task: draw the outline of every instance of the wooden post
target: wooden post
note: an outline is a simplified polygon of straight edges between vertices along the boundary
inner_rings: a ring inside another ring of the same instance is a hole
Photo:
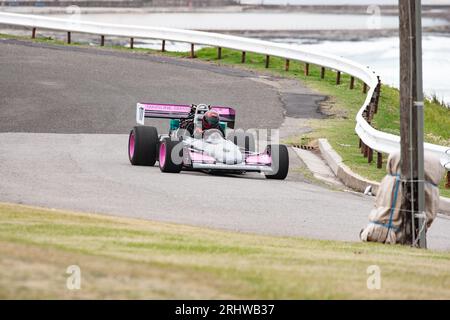
[[[324,79],[325,78],[325,74],[326,70],[325,67],[321,67],[321,74],[320,75],[321,79]]]
[[[447,174],[447,181],[445,185],[445,188],[450,189],[450,171],[448,171]]]
[[[71,31],[67,32],[67,43],[70,44],[71,44],[71,32],[69,32]]]
[[[245,63],[246,57],[246,52],[244,51],[242,51],[241,63]]]
[[[339,85],[341,82],[341,72],[339,71],[337,71],[336,78],[336,85]]]
[[[100,46],[104,46],[104,42],[105,38],[104,35],[101,35],[101,37]]]
[[[309,76],[309,63],[305,63],[305,67],[304,72],[305,76]]]
[[[376,100],[374,113],[376,114],[378,111],[379,101],[381,93],[381,83],[379,80],[379,83],[377,87],[376,96]]]
[[[163,40],[162,39],[162,44],[161,51],[164,52],[165,52],[165,42],[167,41]]]
[[[365,83],[363,83],[363,92],[364,94],[367,93],[367,84]]]
[[[360,145],[361,149],[361,154],[364,154],[365,146],[364,142],[362,140],[361,143],[361,147]]]
[[[195,54],[194,45],[195,44],[191,43],[190,58],[195,58]]]
[[[364,148],[363,153],[365,158],[368,158],[369,149],[371,149],[366,145],[364,145]]]
[[[383,156],[381,152],[377,152],[377,168],[380,169],[382,168],[382,162]]]
[[[369,164],[372,163],[373,159],[373,149],[369,148],[368,149],[368,162]]]
[[[402,200],[400,210],[403,219],[402,230],[404,236],[403,243],[410,245],[417,240],[421,248],[426,248],[426,234],[425,219],[415,214],[422,214],[425,209],[424,184],[423,114],[422,59],[422,49],[421,5],[419,0],[398,2],[400,22],[399,34],[400,40],[400,152],[401,156],[400,171],[402,183]]]
[[[372,99],[371,101],[367,107],[367,118],[366,120],[370,123],[371,123],[373,116],[373,107],[374,103]]]
[[[36,29],[34,26],[32,29],[32,39],[35,39],[36,37]]]
[[[217,53],[218,53],[217,59],[220,60],[222,57],[222,48],[220,47],[216,48],[218,49]]]
[[[134,39],[132,36],[130,39],[130,49],[134,49]]]
[[[355,78],[352,76],[351,75],[350,82],[350,87],[349,87],[352,91],[354,88]]]
[[[375,106],[375,102],[373,102],[369,104],[369,106],[368,115],[370,123],[372,122],[374,113]]]
[[[378,85],[377,88],[376,87],[375,92],[373,104],[373,114],[376,114],[378,110],[378,103],[379,99],[378,92]]]
[[[289,71],[289,67],[290,61],[289,59],[286,59],[285,64],[285,71],[288,72]]]
[[[265,68],[269,68],[269,63],[270,57],[271,56],[267,55],[266,56]]]

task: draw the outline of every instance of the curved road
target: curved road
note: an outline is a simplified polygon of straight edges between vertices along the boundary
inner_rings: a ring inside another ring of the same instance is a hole
[[[202,102],[237,106],[238,118],[237,126],[245,128],[277,128],[282,126],[285,114],[295,119],[318,117],[317,104],[323,97],[315,95],[299,85],[285,80],[264,78],[252,72],[185,59],[173,59],[155,55],[135,54],[90,48],[72,48],[9,40],[0,40],[0,85],[2,89],[0,97],[0,201],[4,201],[67,209],[102,213],[268,234],[301,236],[324,239],[357,240],[359,231],[366,223],[374,199],[351,193],[331,190],[303,182],[301,176],[295,169],[303,164],[291,154],[292,169],[287,181],[270,181],[257,174],[249,174],[242,177],[205,175],[201,173],[184,172],[177,175],[161,174],[158,168],[132,167],[129,163],[126,151],[128,130],[134,125],[135,102],[140,101],[181,103]],[[450,249],[450,220],[438,219],[430,230],[429,244],[431,248]],[[159,130],[166,130],[167,123],[154,121]],[[285,130],[302,130],[294,126]]]

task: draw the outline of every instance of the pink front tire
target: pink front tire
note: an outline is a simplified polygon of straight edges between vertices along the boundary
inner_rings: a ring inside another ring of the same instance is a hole
[[[182,169],[183,164],[182,163],[182,147],[179,141],[173,141],[167,138],[160,142],[159,151],[159,167],[162,172],[175,173],[179,173]]]
[[[148,126],[135,126],[131,131],[129,135],[128,144],[128,156],[130,161],[132,165],[149,166],[154,166],[157,160],[157,156],[158,134],[156,128]]]
[[[266,178],[269,179],[283,180],[287,177],[289,169],[289,155],[288,150],[286,146],[282,144],[278,145],[267,145],[267,152],[271,157],[272,161],[272,165],[273,172],[270,174],[265,174]]]

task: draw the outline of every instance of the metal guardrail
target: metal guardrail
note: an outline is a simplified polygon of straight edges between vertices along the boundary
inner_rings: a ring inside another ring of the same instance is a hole
[[[378,101],[381,86],[377,74],[368,67],[362,65],[341,57],[306,50],[287,44],[275,43],[267,41],[214,33],[166,28],[86,22],[76,20],[51,18],[39,16],[0,12],[0,24],[32,28],[32,36],[35,36],[36,28],[67,32],[67,40],[70,44],[72,32],[100,35],[103,46],[105,36],[130,37],[130,46],[133,47],[134,38],[162,40],[162,51],[167,40],[191,44],[191,55],[194,56],[194,44],[213,46],[218,48],[218,56],[221,57],[221,48],[233,49],[244,52],[242,58],[245,62],[245,52],[252,52],[266,55],[266,68],[269,64],[269,57],[274,56],[286,59],[286,70],[289,66],[289,60],[297,60],[305,63],[305,74],[309,73],[309,63],[322,67],[322,78],[326,67],[337,72],[336,83],[340,83],[340,76],[342,72],[352,76],[350,88],[353,88],[354,78],[360,79],[364,84],[363,90],[368,93],[364,103],[357,114],[355,131],[360,138],[360,145],[364,154],[371,163],[374,150],[378,152],[378,166],[381,167],[382,153],[390,153],[400,148],[400,137],[377,130],[370,125],[372,115],[377,112]],[[440,157],[442,165],[450,171],[450,152],[448,147],[425,143],[425,150],[433,153]]]

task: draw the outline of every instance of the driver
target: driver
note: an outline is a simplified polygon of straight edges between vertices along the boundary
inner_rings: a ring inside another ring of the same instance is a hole
[[[220,125],[220,116],[216,111],[212,110],[207,111],[203,116],[201,122],[201,127],[195,127],[194,121],[195,107],[191,112],[192,116],[188,116],[188,118],[180,124],[180,128],[183,128],[189,131],[192,137],[193,136],[201,137],[206,130],[212,129],[216,129],[221,132],[224,137],[225,133]]]
[[[224,137],[224,133],[220,125],[220,119],[219,114],[215,111],[210,110],[205,113],[202,119],[202,127],[200,128],[196,128],[195,133],[199,134],[203,134],[205,130],[214,129],[218,129],[222,134]]]

